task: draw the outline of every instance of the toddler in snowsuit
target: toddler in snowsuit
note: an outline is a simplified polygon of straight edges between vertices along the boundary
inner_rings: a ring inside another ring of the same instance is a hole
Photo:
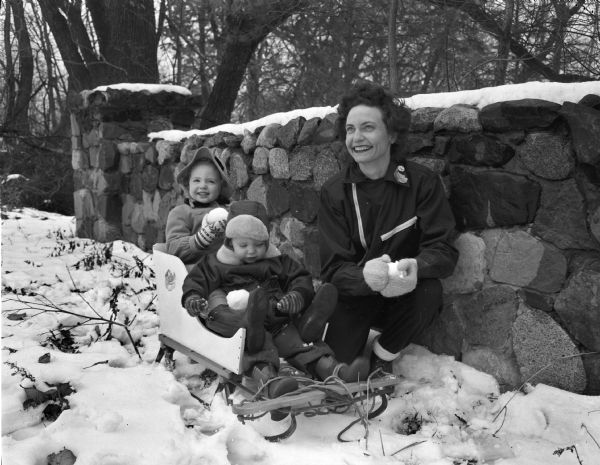
[[[201,318],[208,329],[228,338],[241,327],[246,328],[246,344],[243,362],[244,372],[262,384],[277,376],[280,356],[284,358],[293,366],[320,379],[335,375],[348,382],[354,382],[368,373],[368,360],[359,357],[350,364],[340,363],[335,359],[332,351],[321,339],[325,325],[337,302],[337,291],[332,284],[323,285],[314,293],[311,275],[293,259],[280,253],[269,241],[268,218],[264,205],[251,201],[232,202],[223,244],[217,253],[208,254],[198,261],[184,281],[182,303],[190,315]],[[208,307],[207,296],[217,288],[229,292],[242,289],[249,291],[248,303],[245,310],[233,310],[224,300],[221,304]],[[297,389],[297,381],[292,377],[282,377],[268,383],[266,396],[273,398]],[[272,419],[283,419],[288,413],[272,412]]]

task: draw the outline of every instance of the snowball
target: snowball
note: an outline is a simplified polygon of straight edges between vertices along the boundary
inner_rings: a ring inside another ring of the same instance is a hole
[[[394,262],[392,262],[388,263],[388,275],[390,278],[393,277],[406,277],[406,272],[403,270],[399,270],[398,267],[398,261]]]
[[[226,220],[227,220],[228,215],[228,211],[224,208],[219,207],[214,209],[209,212],[206,216],[207,223],[212,224],[219,221]]]
[[[229,292],[226,297],[228,306],[235,310],[245,310],[247,306],[249,294],[248,290],[240,289],[242,290],[237,290]]]
[[[226,209],[219,207],[212,210],[204,216],[202,220],[201,227],[204,227],[209,224],[212,225],[221,221],[226,221],[228,217],[228,213]]]

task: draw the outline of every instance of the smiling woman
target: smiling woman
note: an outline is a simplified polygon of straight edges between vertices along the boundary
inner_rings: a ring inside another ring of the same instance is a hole
[[[355,161],[369,179],[378,179],[385,173],[390,160],[390,148],[396,137],[395,133],[389,131],[383,119],[383,112],[378,108],[365,105],[357,105],[350,110],[346,119],[346,136],[345,141],[348,151]]]
[[[410,125],[410,112],[381,87],[371,84],[361,84],[344,96],[339,104],[338,130],[344,131],[346,148],[354,161],[322,187],[319,217],[321,269],[322,280],[335,284],[339,293],[338,305],[331,319],[325,339],[341,361],[353,360],[365,347],[371,327],[384,328],[373,347],[371,371],[381,368],[391,372],[390,362],[431,323],[442,307],[442,291],[439,279],[451,275],[459,255],[452,245],[455,223],[439,177],[425,167],[406,161],[402,155],[404,138]]]

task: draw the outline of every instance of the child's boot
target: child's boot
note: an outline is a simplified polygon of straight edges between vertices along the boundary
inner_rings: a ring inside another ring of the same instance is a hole
[[[317,376],[323,380],[331,376],[336,376],[345,382],[359,382],[368,378],[370,365],[369,360],[365,357],[359,356],[350,364],[338,362],[332,355],[324,355],[316,363],[314,370]]]
[[[333,313],[336,307],[338,295],[337,289],[330,283],[326,283],[320,286],[311,304],[302,315],[297,325],[302,339],[305,343],[315,342],[321,340],[325,326],[328,320]]]
[[[264,322],[267,312],[269,304],[267,295],[263,289],[259,287],[249,293],[245,317],[246,320],[244,325],[246,329],[246,350],[250,353],[256,352],[262,349],[264,344],[265,338]]]
[[[294,391],[298,389],[298,384],[296,379],[288,376],[272,380],[277,377],[277,370],[272,364],[258,364],[253,367],[251,374],[251,377],[258,382],[260,386],[264,385],[268,383],[266,390],[266,397],[272,399]],[[271,411],[270,416],[273,421],[281,421],[289,415],[289,408],[285,408]]]

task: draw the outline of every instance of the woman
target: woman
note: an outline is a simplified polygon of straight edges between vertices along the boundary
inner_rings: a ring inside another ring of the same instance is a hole
[[[345,135],[346,147],[353,161],[323,186],[319,214],[320,252],[323,282],[332,282],[339,291],[338,304],[329,324],[325,340],[341,362],[351,361],[364,349],[371,327],[381,328],[381,333],[374,343],[370,371],[380,367],[391,372],[391,361],[432,322],[442,306],[442,289],[439,279],[451,275],[459,255],[452,245],[455,223],[439,177],[427,168],[403,159],[401,151],[410,123],[410,111],[402,105],[395,103],[393,97],[381,87],[373,84],[360,84],[343,97],[338,107],[338,132]],[[389,262],[397,262],[397,272],[389,275]]]

